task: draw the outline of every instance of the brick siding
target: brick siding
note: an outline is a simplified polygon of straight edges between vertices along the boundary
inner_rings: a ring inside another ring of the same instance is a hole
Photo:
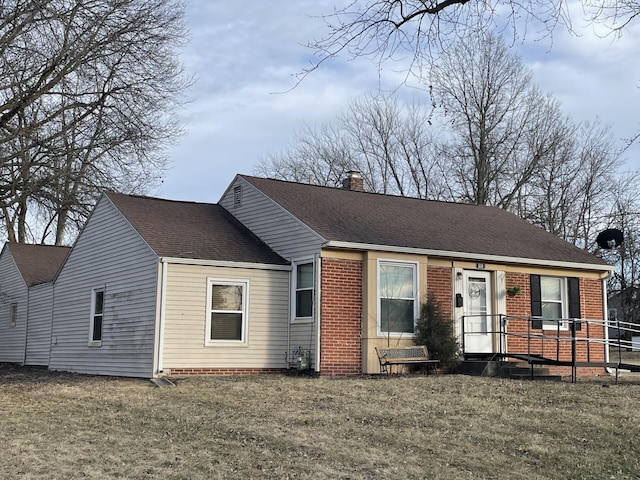
[[[208,368],[204,367],[202,368],[173,368],[163,371],[163,374],[172,376],[177,375],[226,375],[254,375],[267,374],[284,373],[287,369],[267,368]]]
[[[427,266],[427,292],[433,296],[438,304],[443,315],[447,317],[453,318],[452,307],[453,290],[452,289],[452,268],[448,267]]]
[[[361,374],[361,338],[363,269],[361,261],[323,258],[321,272],[321,346],[320,375],[327,376],[351,376]]]
[[[508,333],[527,335],[528,329],[527,322],[513,317],[524,317],[528,318],[531,314],[531,296],[529,274],[506,272],[506,287],[519,286],[522,291],[513,297],[507,296],[506,303],[507,315],[511,317],[507,329]],[[581,308],[581,315],[582,319],[603,320],[602,289],[601,280],[580,278]],[[578,341],[576,345],[576,361],[581,362],[603,362],[605,357],[605,347],[594,343],[590,344]],[[548,358],[556,358],[558,343],[554,340],[535,340],[531,341],[531,352],[535,354],[541,354]],[[604,330],[602,325],[589,325],[583,324],[581,330],[576,332],[576,338],[585,338],[589,336],[593,338],[604,338]],[[527,338],[509,337],[507,341],[509,352],[527,353]],[[563,361],[571,361],[572,341],[560,341],[559,346],[559,359]],[[604,373],[604,369],[600,367],[578,367],[578,375],[594,375]],[[551,372],[563,375],[571,374],[571,367],[551,367]],[[571,337],[570,331],[560,331],[559,337]],[[549,335],[556,336],[556,331],[547,331]],[[535,330],[536,334],[542,330]]]

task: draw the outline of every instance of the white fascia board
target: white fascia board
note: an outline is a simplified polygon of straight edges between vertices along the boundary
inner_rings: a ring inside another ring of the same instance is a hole
[[[244,262],[223,261],[215,260],[195,259],[171,257],[161,257],[160,261],[164,263],[179,264],[199,266],[209,266],[234,268],[253,269],[266,270],[291,271],[293,268],[289,265],[279,265],[258,263]]]
[[[322,248],[352,249],[350,250],[376,250],[380,251],[424,255],[469,260],[497,263],[506,263],[526,265],[556,267],[585,270],[614,271],[616,267],[609,265],[590,264],[582,263],[557,261],[504,256],[485,254],[481,254],[435,250],[410,247],[402,247],[338,241],[327,241]]]

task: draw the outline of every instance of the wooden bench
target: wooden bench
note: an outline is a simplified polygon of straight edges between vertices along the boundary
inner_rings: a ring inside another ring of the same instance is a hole
[[[410,347],[395,347],[381,348],[375,347],[376,352],[379,360],[381,373],[391,373],[391,367],[394,365],[418,365],[422,364],[430,366],[435,373],[440,360],[434,359],[430,359],[426,346],[412,346]]]

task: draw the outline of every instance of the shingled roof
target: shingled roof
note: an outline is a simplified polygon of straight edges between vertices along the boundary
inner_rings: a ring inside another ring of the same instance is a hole
[[[283,265],[288,263],[273,251],[217,204],[211,204],[168,200],[108,192],[107,196],[159,257],[167,257]]]
[[[10,252],[18,269],[28,287],[52,281],[63,263],[69,251],[70,247],[33,244],[8,243],[4,245]]]
[[[495,207],[436,201],[362,192],[240,175],[244,179],[261,191],[329,242],[340,242],[378,246],[420,249],[451,254],[459,253],[520,259],[532,264],[554,262],[584,264],[602,267],[607,264],[599,258],[586,252],[502,209]]]

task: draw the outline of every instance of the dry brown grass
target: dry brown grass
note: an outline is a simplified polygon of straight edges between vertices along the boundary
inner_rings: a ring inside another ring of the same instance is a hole
[[[614,386],[609,378],[558,384],[456,376],[404,376],[385,378],[331,379],[276,376],[188,378],[178,380],[175,388],[155,388],[147,381],[49,373],[0,365],[0,477],[15,479],[103,479],[122,478],[147,479],[285,478],[576,479],[634,479],[640,474],[640,423],[637,412],[640,384],[632,380]]]

